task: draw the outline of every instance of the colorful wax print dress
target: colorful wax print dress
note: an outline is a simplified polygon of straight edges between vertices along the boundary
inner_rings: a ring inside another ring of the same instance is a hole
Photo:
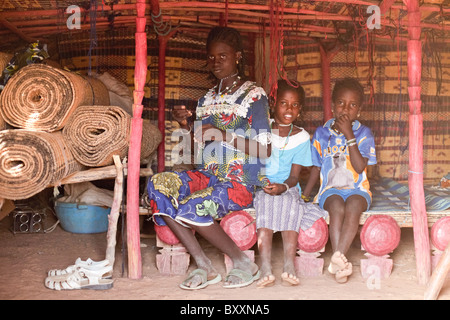
[[[154,221],[159,225],[165,225],[161,215],[167,216],[182,224],[189,225],[210,225],[217,219],[223,217],[231,211],[241,210],[252,206],[255,188],[266,185],[267,181],[264,172],[264,163],[258,158],[250,156],[240,151],[223,141],[209,141],[197,143],[198,169],[189,171],[160,173],[153,176],[148,183],[147,189],[153,214]],[[206,95],[199,100],[196,112],[197,120],[194,127],[203,124],[210,124],[222,130],[234,132],[239,136],[255,140],[266,146],[271,140],[268,101],[264,90],[248,80],[232,94],[218,96],[213,89],[209,90]]]

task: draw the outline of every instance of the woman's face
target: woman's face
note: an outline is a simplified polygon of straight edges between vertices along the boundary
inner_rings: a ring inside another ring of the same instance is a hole
[[[212,72],[215,77],[219,79],[222,79],[237,72],[237,66],[236,61],[240,60],[241,56],[241,52],[237,52],[230,46],[225,43],[216,41],[210,44],[207,54],[207,66],[209,71]]]

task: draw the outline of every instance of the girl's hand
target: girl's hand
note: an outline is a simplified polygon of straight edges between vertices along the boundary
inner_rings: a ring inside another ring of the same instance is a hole
[[[344,114],[345,115],[342,115],[336,119],[335,118],[335,123],[334,125],[337,130],[343,134],[347,138],[352,137],[353,135],[352,125],[352,121],[348,115]]]
[[[281,184],[273,183],[275,184],[270,184],[262,189],[268,194],[273,195],[279,195],[286,191],[286,186],[282,184]]]
[[[173,119],[177,121],[180,125],[180,126],[185,128],[188,126],[188,122],[187,119],[192,116],[192,112],[190,110],[186,109],[186,106],[182,105],[176,105],[178,106],[174,106],[172,113]]]

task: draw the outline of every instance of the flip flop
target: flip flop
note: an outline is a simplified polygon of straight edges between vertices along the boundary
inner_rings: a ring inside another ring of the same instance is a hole
[[[260,271],[258,270],[256,274],[253,275],[249,273],[239,269],[232,269],[227,276],[225,280],[227,282],[230,276],[234,276],[237,277],[242,280],[242,282],[237,284],[232,284],[222,286],[225,288],[239,288],[247,286],[251,284],[260,278]]]
[[[214,279],[210,280],[207,280],[207,273],[205,270],[201,269],[194,269],[189,275],[184,282],[179,285],[181,289],[190,290],[195,290],[202,289],[206,287],[211,284],[215,284],[221,281],[222,279],[221,275],[219,273]],[[202,282],[199,286],[195,287],[189,287],[184,284],[188,282],[195,276],[200,276],[202,281]]]

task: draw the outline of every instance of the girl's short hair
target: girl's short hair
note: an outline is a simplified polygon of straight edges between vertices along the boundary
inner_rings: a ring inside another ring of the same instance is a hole
[[[363,86],[359,83],[359,81],[353,78],[345,78],[337,81],[334,86],[332,94],[332,101],[334,101],[337,97],[338,92],[341,90],[345,89],[354,91],[359,95],[360,99],[360,103],[364,103],[364,90]]]
[[[227,44],[237,52],[242,52],[242,57],[237,66],[239,74],[242,78],[244,75],[244,66],[245,62],[244,57],[244,52],[242,38],[240,32],[234,28],[218,26],[211,29],[208,35],[206,45],[206,50],[209,51],[210,46],[215,42],[221,42]]]
[[[293,80],[289,80],[280,79],[277,83],[277,100],[283,92],[289,90],[295,91],[298,93],[301,107],[302,106],[304,106],[305,102],[305,92],[302,86],[297,81]]]

